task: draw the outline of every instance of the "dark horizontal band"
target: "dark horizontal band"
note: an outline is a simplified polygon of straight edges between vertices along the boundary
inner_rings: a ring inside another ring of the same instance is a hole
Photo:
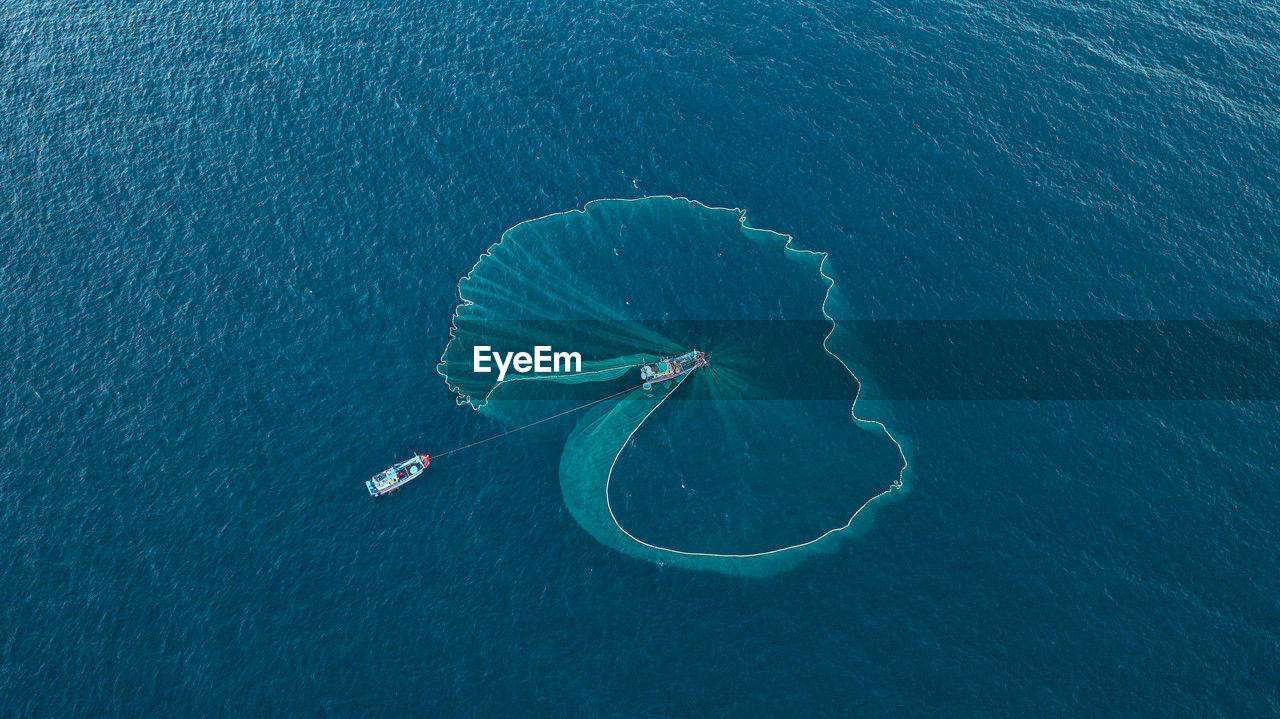
[[[467,323],[448,353],[446,372],[462,380],[468,369],[472,344],[487,344],[497,351],[530,351],[534,344],[551,344],[556,351],[577,351],[588,362],[633,354],[674,355],[695,348],[705,351],[711,364],[674,399],[843,399],[853,397],[860,387],[828,350],[868,383],[863,397],[899,400],[1280,400],[1280,321],[1260,320],[1202,321],[1140,321],[984,320],[938,321],[904,320],[839,322],[833,333],[832,323],[820,320],[684,320],[657,322],[575,321],[492,321]],[[600,384],[557,385],[538,381],[547,388],[522,394],[530,399],[587,398],[601,394]],[[606,383],[611,387],[639,381],[639,370]]]

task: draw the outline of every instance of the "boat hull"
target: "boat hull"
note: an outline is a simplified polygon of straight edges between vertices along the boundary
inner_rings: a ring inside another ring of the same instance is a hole
[[[645,365],[641,367],[641,379],[650,384],[661,382],[681,376],[709,364],[703,352],[694,350],[678,357],[667,358],[655,363]]]
[[[366,481],[366,487],[370,494],[375,497],[389,493],[401,487],[424,473],[430,462],[430,456],[420,455],[400,463],[376,475],[370,480]]]

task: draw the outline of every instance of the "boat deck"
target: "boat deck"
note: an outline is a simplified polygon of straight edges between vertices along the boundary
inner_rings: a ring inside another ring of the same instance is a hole
[[[655,363],[644,365],[641,369],[641,378],[647,383],[659,382],[683,375],[693,370],[708,364],[704,352],[693,350],[676,358],[666,358]]]

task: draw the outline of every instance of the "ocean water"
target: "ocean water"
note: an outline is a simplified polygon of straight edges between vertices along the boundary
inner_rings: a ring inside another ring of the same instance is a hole
[[[507,227],[600,198],[668,194],[746,210],[749,221],[831,254],[831,271],[857,319],[1271,319],[1279,314],[1280,14],[1272,3],[1034,2],[1017,3],[536,4],[287,2],[27,3],[0,11],[0,351],[0,627],[0,714],[18,716],[326,715],[807,716],[1261,716],[1279,713],[1277,406],[1275,400],[918,400],[890,402],[894,429],[911,440],[912,482],[856,539],[765,579],[691,571],[632,558],[598,543],[570,517],[559,491],[558,458],[573,421],[547,424],[444,462],[385,501],[371,502],[361,482],[391,461],[493,434],[494,421],[455,404],[436,371],[461,278]],[[679,264],[678,247],[652,261]]]

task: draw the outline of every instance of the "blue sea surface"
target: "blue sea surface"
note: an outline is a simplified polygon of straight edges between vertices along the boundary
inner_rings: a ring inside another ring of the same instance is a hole
[[[0,11],[0,528],[0,716],[1263,716],[1280,714],[1280,564],[1280,413],[1276,401],[894,401],[892,428],[912,441],[910,490],[879,510],[866,534],[772,578],[740,578],[654,565],[605,548],[573,522],[561,499],[556,468],[571,417],[433,463],[429,475],[374,503],[362,480],[396,460],[455,447],[501,429],[453,400],[436,372],[461,278],[508,226],[600,198],[669,194],[747,210],[749,221],[831,254],[830,269],[858,319],[1272,319],[1280,314],[1280,12],[1274,3],[1134,0],[863,3],[517,3],[105,0],[14,3]],[[678,246],[651,260],[679,264]]]

